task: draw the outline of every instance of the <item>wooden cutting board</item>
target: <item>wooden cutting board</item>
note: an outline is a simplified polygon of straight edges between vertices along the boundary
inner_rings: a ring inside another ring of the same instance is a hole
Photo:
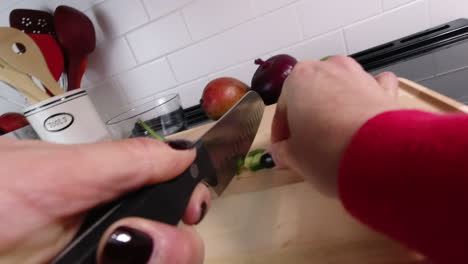
[[[299,264],[306,263],[385,264],[390,263],[407,264],[426,263],[423,258],[362,225],[346,213],[337,199],[324,196],[307,183],[303,182],[302,178],[288,170],[273,169],[250,173],[244,173],[235,177],[222,196],[214,199],[211,209],[203,222],[196,228],[204,239],[206,247],[206,264],[273,264],[288,263]],[[467,107],[462,104],[408,80],[400,79],[400,102],[404,108],[412,108],[441,113],[458,112],[467,112]],[[252,149],[267,148],[269,143],[271,123],[276,106],[267,106],[263,119]],[[208,124],[197,128],[174,135],[173,138],[196,139],[213,124]]]

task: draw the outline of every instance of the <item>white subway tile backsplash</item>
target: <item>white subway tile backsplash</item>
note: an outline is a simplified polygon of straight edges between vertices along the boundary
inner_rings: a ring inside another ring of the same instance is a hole
[[[373,18],[367,20],[348,27],[345,30],[348,47],[350,53],[358,52],[367,48],[387,42],[428,28],[430,25],[427,4],[425,1],[418,1],[413,4],[409,5],[403,7]]]
[[[216,73],[207,77],[209,78],[207,79],[211,80],[222,77],[228,77],[235,78],[243,82],[250,87],[253,75],[258,68],[259,66],[254,63],[255,59],[253,59],[249,61],[220,72]],[[269,58],[269,56],[263,56],[262,59],[265,60]]]
[[[202,78],[182,85],[177,87],[176,89],[178,92],[181,98],[183,108],[187,108],[199,104],[204,89],[208,83],[210,81],[206,78]]]
[[[152,19],[156,19],[176,10],[188,4],[189,3],[195,1],[193,0],[169,0],[171,1],[165,0],[143,0],[143,2],[151,18]]]
[[[430,6],[430,10],[432,21],[432,25],[434,26],[454,20],[460,18],[468,18],[468,1],[464,0],[429,0]]]
[[[252,0],[252,5],[254,12],[255,15],[260,15],[287,5],[299,1],[297,0]]]
[[[243,82],[250,87],[252,78],[254,74],[258,67],[259,66],[254,63],[254,59],[248,61],[219,72],[212,74],[207,77],[182,85],[177,88],[181,94],[182,100],[184,107],[189,107],[198,104],[200,99],[202,95],[203,90],[208,83],[216,78],[227,77],[235,78]],[[260,59],[266,60],[272,56],[268,55],[259,56]]]
[[[56,8],[57,6],[62,5],[70,6],[79,10],[84,11],[85,11],[98,4],[104,2],[104,0],[48,0],[49,6],[50,4],[52,8]]]
[[[304,0],[297,4],[298,13],[304,28],[304,32],[307,37],[311,37],[316,36],[366,18],[379,14],[381,11],[381,1],[373,0],[354,0],[352,1],[342,0],[314,1]]]
[[[144,65],[115,77],[118,83],[126,93],[129,101],[132,102],[168,89],[176,85],[176,81],[168,64],[167,60],[163,58]]]
[[[99,44],[96,49],[88,58],[88,63],[86,76],[88,77],[91,82],[96,83],[107,77],[126,71],[136,66],[136,62],[130,49],[125,39],[123,37],[110,41],[106,41]]]
[[[212,73],[262,54],[296,43],[301,40],[301,32],[298,23],[294,18],[296,14],[294,8],[289,7],[237,27],[199,43],[193,45],[169,55],[169,60],[174,70],[177,80],[184,82]]]
[[[127,38],[132,49],[139,63],[143,62],[165,55],[165,54],[178,49],[187,45],[191,42],[190,37],[182,17],[180,13],[175,13],[151,23],[135,31],[128,34]]]
[[[2,0],[0,3],[0,10],[6,9],[11,6],[17,2],[19,2],[19,0]]]
[[[177,89],[175,88],[171,88],[171,89],[163,91],[158,92],[155,94],[150,95],[143,98],[142,98],[135,100],[132,101],[124,107],[127,110],[140,106],[149,102],[156,99],[177,93]]]
[[[408,3],[416,0],[383,0],[384,11],[385,10],[389,10],[397,7]]]
[[[277,54],[288,54],[294,57],[299,61],[301,60],[320,59],[327,56],[336,55],[345,55],[346,51],[345,44],[343,36],[342,31],[340,30],[315,38],[307,40],[301,43],[291,47],[286,48],[276,53]]]
[[[95,27],[99,27],[104,34],[106,38],[114,38],[130,31],[131,30],[148,22],[149,18],[143,5],[140,0],[107,0],[101,4],[95,6],[90,13],[92,19]]]
[[[213,34],[236,25],[252,17],[253,14],[250,5],[250,0],[238,0],[234,1],[230,0],[200,0],[195,1],[183,8],[183,14],[192,37],[197,40],[207,37]]]
[[[112,80],[108,79],[92,87],[86,88],[87,91],[93,103],[104,122],[105,122],[118,115],[124,111],[124,107],[128,104],[127,98],[124,93],[116,83]]]

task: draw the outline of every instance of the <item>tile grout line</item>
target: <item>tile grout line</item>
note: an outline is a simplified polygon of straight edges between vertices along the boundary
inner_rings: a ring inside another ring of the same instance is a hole
[[[432,1],[426,0],[427,10],[427,12],[429,20],[429,26],[432,27],[434,23],[433,16],[432,18],[431,12],[432,8],[431,7],[431,2]]]
[[[148,20],[147,23],[144,24],[147,24],[151,22],[151,16],[147,7],[144,1],[143,0],[139,0],[139,1],[143,7],[143,9],[144,9]]]
[[[174,87],[178,86],[179,82],[179,78],[178,80],[175,70],[174,71],[173,66],[170,61],[168,57],[169,56],[166,56],[164,57],[168,65],[168,66],[170,69],[174,79],[176,81],[176,85]]]
[[[294,47],[308,41],[312,41],[333,33],[337,33],[345,29],[335,28],[335,29],[325,32],[322,34],[318,35],[308,38],[302,39],[301,41],[297,42],[291,44],[286,47],[282,47],[274,50],[262,53],[262,55],[255,55],[250,58],[222,68],[213,72],[201,75],[193,79],[187,80],[189,81],[184,81],[180,82],[176,75],[172,65],[168,56],[182,49],[186,48],[186,46],[178,49],[177,50],[158,57],[154,59],[145,62],[131,67],[128,70],[117,73],[111,75],[106,77],[106,79],[111,79],[115,78],[123,73],[131,71],[148,64],[161,59],[165,58],[167,61],[176,80],[177,84],[167,89],[170,89],[188,84],[192,82],[198,81],[209,76],[218,74],[224,71],[234,68],[250,61],[254,58],[268,54],[275,53],[284,49],[288,47]],[[130,50],[133,52],[130,46]]]
[[[426,0],[415,0],[403,5],[396,7],[392,9],[386,10],[385,12],[370,16],[353,22],[347,25],[343,25],[342,28],[344,29],[360,24],[367,22],[373,19],[381,17],[389,14],[390,13],[398,11],[401,9],[404,9],[409,6],[424,2]]]
[[[301,41],[303,41],[306,37],[305,31],[305,27],[304,23],[302,23],[300,16],[299,18],[299,13],[298,4],[294,3],[294,8],[295,18],[296,22],[299,27],[301,34]]]
[[[285,5],[258,16],[257,17],[253,17],[236,25],[199,40],[194,41],[174,50],[164,53],[157,57],[147,60],[142,61],[138,61],[134,52],[131,46],[127,36],[133,32],[144,27],[149,24],[157,21],[171,15],[175,14],[176,12],[180,12],[179,8],[165,15],[147,23],[139,26],[129,31],[118,36],[107,39],[101,42],[114,40],[123,37],[127,43],[137,64],[137,65],[131,67],[127,70],[125,72],[130,71],[139,67],[147,64],[167,56],[169,62],[169,55],[179,52],[179,51],[207,40],[215,37],[233,29],[237,27],[262,18],[269,15],[274,13],[282,9],[287,8],[293,5],[297,4],[298,0],[297,0],[287,5]],[[233,66],[230,65],[215,72],[223,71]],[[107,77],[110,78],[122,73],[120,72]],[[290,45],[295,45],[305,39],[305,35],[301,41],[292,44]],[[187,29],[189,33],[190,37],[192,37],[190,30]],[[193,80],[192,80],[182,83],[187,83]],[[184,16],[184,23],[186,23]],[[208,74],[202,76],[208,76]],[[279,48],[281,49],[285,47]]]
[[[195,40],[194,37],[189,27],[185,16],[182,10],[179,10],[179,15],[180,15],[185,26],[186,30],[187,31],[191,41],[192,41],[192,44]]]
[[[128,39],[127,36],[123,36],[124,41],[125,43],[129,49],[131,53],[136,65],[130,69],[125,71],[126,72],[127,72],[139,67],[141,65],[146,65],[144,64],[139,64],[139,62],[136,55],[135,50],[134,52],[133,48]]]
[[[123,38],[130,49],[134,58],[137,64],[124,71],[110,75],[106,78],[112,78],[125,72],[127,72],[148,64],[162,58],[166,57],[170,65],[169,56],[191,46],[195,45],[215,36],[219,35],[233,29],[234,28],[241,25],[260,18],[261,17],[257,17],[238,25],[224,31],[219,32],[207,38],[202,39],[185,45],[181,47],[165,53],[157,57],[147,60],[141,61],[137,61],[135,53],[132,48],[127,37],[127,35],[136,30],[144,26],[143,25],[119,36],[120,37],[115,37],[111,39],[105,41],[114,40],[119,38]],[[181,82],[181,84],[185,84],[197,79],[200,78],[209,76],[211,74],[217,73],[228,69],[235,66],[247,62],[245,61],[227,66],[223,68],[212,73],[206,74],[190,80],[185,82]],[[177,10],[167,15],[168,16],[179,11]],[[294,45],[301,42],[302,41],[290,44]],[[286,7],[292,6],[291,4]],[[283,49],[284,47],[278,48]],[[275,12],[271,12],[270,14]]]
[[[299,0],[297,0],[289,4],[280,7],[259,15],[258,16],[254,16],[248,19],[217,32],[197,40],[195,40],[191,43],[181,48],[180,48],[170,52],[174,53],[188,46],[195,45],[212,38],[232,30],[237,27],[248,23],[257,20],[274,13],[280,10],[291,6],[295,4]],[[168,16],[172,15],[177,12],[180,12],[180,8],[166,14],[158,18],[147,23],[134,28],[129,31],[118,36],[115,36],[109,40],[115,39],[124,35],[130,34],[153,22],[157,21]],[[168,52],[164,54],[157,58],[159,58],[169,54]],[[184,23],[185,21],[185,15],[184,17]],[[189,31],[190,35],[191,35],[190,29]]]
[[[350,55],[350,51],[347,39],[346,33],[344,28],[343,28],[339,31],[341,31],[341,34],[343,38],[343,42],[345,47],[346,55]]]
[[[403,7],[409,6],[416,3],[417,2],[423,2],[426,0],[411,0],[403,4],[393,7],[389,9],[386,10],[385,9],[383,13],[388,13],[392,11],[396,11],[394,10],[405,8]]]

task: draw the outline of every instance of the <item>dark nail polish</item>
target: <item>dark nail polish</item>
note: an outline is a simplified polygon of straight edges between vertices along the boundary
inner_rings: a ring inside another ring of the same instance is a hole
[[[204,218],[206,214],[207,210],[207,206],[206,202],[203,202],[201,206],[201,210],[200,217],[196,224],[202,223],[201,222]]]
[[[103,264],[143,264],[148,262],[152,254],[153,248],[153,241],[151,237],[141,231],[128,227],[123,226],[118,228],[110,235],[104,248],[101,259]]]
[[[169,140],[168,139],[167,144],[174,149],[179,150],[185,150],[193,148],[194,146],[193,142],[187,140],[181,139],[178,139],[174,140]]]
[[[276,165],[270,153],[266,153],[261,156],[260,163],[261,164],[263,168],[272,168],[276,166]]]

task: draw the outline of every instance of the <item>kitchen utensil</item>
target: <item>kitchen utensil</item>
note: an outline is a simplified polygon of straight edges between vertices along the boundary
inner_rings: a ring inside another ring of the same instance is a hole
[[[10,26],[18,29],[26,33],[37,34],[46,34],[55,35],[55,31],[54,27],[53,16],[49,13],[45,11],[38,10],[22,9],[15,9],[11,11],[9,18],[10,22]]]
[[[0,80],[10,85],[15,88],[19,91],[32,103],[36,103],[43,100],[50,98],[47,94],[39,89],[30,78],[30,77],[24,74],[15,71],[0,64]]]
[[[58,81],[64,70],[64,59],[61,48],[56,41],[51,35],[47,34],[28,34],[28,36],[32,38],[36,44],[40,49],[47,63],[49,69],[55,80]]]
[[[79,77],[80,73],[80,66],[84,58],[94,50],[96,45],[96,39],[94,26],[89,18],[79,10],[66,6],[60,6],[56,8],[54,15],[54,21],[56,28],[57,37],[61,45],[65,50],[68,61],[67,67],[68,83],[68,90],[72,90],[80,87]]]
[[[81,61],[80,68],[78,76],[78,80],[77,80],[80,85],[82,80],[82,79],[85,73],[87,64],[87,59],[86,57]]]
[[[39,47],[35,43],[28,35],[15,28],[1,27],[0,30],[0,57],[10,66],[18,71],[34,77],[40,80],[53,95],[62,94],[64,91],[58,84],[50,72],[46,62]],[[16,46],[20,52],[15,52],[13,48]]]
[[[22,114],[14,112],[10,112],[0,115],[0,129],[8,133],[24,127],[29,125],[28,121],[26,119]]]
[[[165,136],[178,132],[186,128],[186,124],[183,110],[181,104],[180,98],[178,94],[171,94],[158,97],[142,104],[137,104],[129,109],[106,122],[106,123],[114,138],[115,139],[122,139],[132,137],[143,137],[148,136],[146,130],[136,123],[138,120],[142,120],[160,135]]]
[[[105,230],[113,223],[119,219],[130,216],[143,217],[173,225],[177,224],[181,219],[193,190],[203,178],[211,185],[218,194],[224,190],[237,171],[237,160],[246,155],[255,137],[263,115],[264,105],[259,95],[254,92],[249,92],[209,130],[198,140],[193,144],[197,151],[197,157],[193,164],[180,176],[168,182],[143,188],[125,197],[119,201],[93,225],[76,238],[52,263],[57,264],[68,263],[66,264],[92,263],[95,258],[97,244]]]

